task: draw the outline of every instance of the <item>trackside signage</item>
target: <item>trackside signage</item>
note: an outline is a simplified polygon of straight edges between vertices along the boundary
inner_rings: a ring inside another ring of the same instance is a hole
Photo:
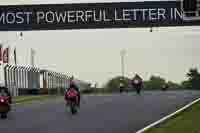
[[[29,30],[45,30],[68,29],[85,29],[108,28],[116,28],[139,27],[164,26],[185,26],[200,25],[200,20],[192,21],[183,21],[181,11],[180,2],[176,1],[149,1],[147,2],[133,2],[111,3],[93,3],[71,4],[61,4],[27,5],[16,5],[0,6],[0,31],[6,31]]]

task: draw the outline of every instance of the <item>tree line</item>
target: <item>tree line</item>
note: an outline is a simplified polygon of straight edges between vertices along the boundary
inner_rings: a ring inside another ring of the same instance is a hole
[[[164,86],[162,85],[168,85],[168,90],[200,90],[200,73],[197,68],[191,68],[186,74],[187,80],[180,82],[182,83],[178,83],[171,81],[166,81],[166,79],[162,77],[153,75],[147,80],[143,82],[143,89],[146,90],[162,90],[160,89]],[[131,85],[131,78],[119,76],[117,76],[107,81],[107,82],[103,87],[99,88],[94,87],[84,91],[87,93],[96,92],[104,93],[111,92],[119,92],[119,87],[121,83],[125,86],[123,87],[127,89],[130,91],[134,91],[134,90]]]

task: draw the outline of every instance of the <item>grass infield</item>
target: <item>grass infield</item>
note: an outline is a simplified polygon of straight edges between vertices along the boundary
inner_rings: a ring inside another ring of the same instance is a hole
[[[167,120],[159,125],[150,129],[143,133],[200,133],[200,102],[198,102],[190,107],[184,111],[176,115],[168,120]]]

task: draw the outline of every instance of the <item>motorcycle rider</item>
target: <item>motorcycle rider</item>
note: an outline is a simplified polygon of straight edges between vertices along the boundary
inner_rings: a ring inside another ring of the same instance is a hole
[[[167,83],[162,86],[162,90],[165,91],[169,88],[169,85]]]
[[[1,89],[0,94],[0,96],[8,96],[4,89]]]
[[[72,89],[75,89],[77,91],[78,95],[77,94],[78,100],[78,105],[80,108],[80,91],[76,84],[72,81],[70,84],[70,85],[65,94],[65,99],[68,100],[67,93],[69,91]]]
[[[8,88],[4,87],[0,87],[0,96],[8,96],[9,98],[9,103],[12,103],[11,95],[8,90]]]
[[[123,83],[121,83],[119,84],[120,92],[121,93],[122,93],[124,88],[124,87]]]
[[[133,86],[136,90],[137,94],[141,95],[140,94],[143,84],[143,81],[141,77],[140,77],[137,73],[133,79],[132,86],[133,84]]]

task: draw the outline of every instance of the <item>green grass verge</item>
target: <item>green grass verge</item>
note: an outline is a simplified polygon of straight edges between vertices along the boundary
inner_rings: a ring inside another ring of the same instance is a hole
[[[35,96],[18,96],[13,98],[13,103],[20,103],[25,102],[29,102],[37,100],[43,100],[51,98],[55,98],[59,96],[45,95],[37,95]]]
[[[160,124],[159,126],[151,128],[144,133],[200,133],[200,102],[198,102],[191,107],[187,109],[179,114],[168,120]]]

